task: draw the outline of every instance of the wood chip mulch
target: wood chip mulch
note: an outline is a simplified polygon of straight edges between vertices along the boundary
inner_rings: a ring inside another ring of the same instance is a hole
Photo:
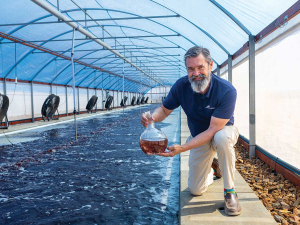
[[[278,224],[286,225],[287,224],[300,225],[300,187],[293,184],[288,180],[283,177],[283,175],[279,174],[269,166],[261,160],[257,158],[253,157],[250,160],[248,152],[241,144],[237,143],[235,147],[236,151],[236,167],[239,172],[261,201],[274,218]]]

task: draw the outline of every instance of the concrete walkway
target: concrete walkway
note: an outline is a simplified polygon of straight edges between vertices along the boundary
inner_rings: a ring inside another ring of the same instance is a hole
[[[222,208],[224,207],[223,180],[222,178],[215,181],[202,196],[192,196],[189,191],[187,186],[188,176],[188,163],[189,151],[181,154],[180,159],[180,216],[179,221],[180,225],[198,225],[203,224],[207,225],[212,224],[227,224],[231,225],[242,224],[251,224],[255,225],[260,224],[277,224],[271,215],[267,210],[236,169],[235,177],[235,189],[238,194],[240,203],[242,207],[242,212],[240,216],[227,216]],[[186,139],[191,135],[188,128],[186,116],[183,110],[181,110],[181,144],[185,144]]]

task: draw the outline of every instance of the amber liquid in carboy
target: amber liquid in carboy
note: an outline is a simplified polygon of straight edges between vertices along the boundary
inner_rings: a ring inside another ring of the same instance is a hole
[[[140,140],[140,146],[143,152],[148,155],[152,155],[165,152],[166,147],[167,149],[168,140],[166,139],[161,139],[159,140]]]

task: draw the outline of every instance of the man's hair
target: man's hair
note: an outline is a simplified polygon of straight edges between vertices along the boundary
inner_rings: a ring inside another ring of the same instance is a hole
[[[206,48],[204,48],[199,46],[195,46],[191,48],[186,52],[186,54],[184,56],[184,60],[186,64],[186,59],[190,57],[193,57],[194,58],[200,55],[201,53],[205,58],[206,62],[209,64],[211,61],[212,60],[210,54],[209,50]]]

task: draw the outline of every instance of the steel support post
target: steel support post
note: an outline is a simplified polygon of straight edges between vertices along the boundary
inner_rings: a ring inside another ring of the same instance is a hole
[[[87,88],[87,103],[89,100],[89,88]]]
[[[97,88],[95,88],[95,96],[97,96],[98,97],[97,92]],[[99,98],[98,98],[96,104],[96,113],[97,111],[97,107]]]
[[[123,59],[123,90],[122,94],[123,108],[123,122],[124,120],[124,109],[125,105],[124,98],[124,76],[125,78],[124,67],[125,62]],[[125,56],[125,52],[124,50],[124,54]]]
[[[4,78],[3,81],[3,91],[4,95],[7,95],[7,89],[6,78]],[[9,122],[8,121],[8,117],[6,112],[5,121],[5,126],[9,127],[8,126]]]
[[[80,113],[80,105],[79,94],[79,86],[77,90],[78,90],[77,92],[78,106],[78,116]]]
[[[52,88],[52,82],[50,85],[50,93],[52,94],[53,93]]]
[[[31,109],[32,119],[32,123],[34,123],[34,106],[33,91],[33,83],[31,80]]]
[[[220,77],[221,76],[220,71],[220,65],[217,65],[217,76]]]
[[[75,84],[74,67],[74,46],[75,32],[75,28],[73,28],[72,45],[71,59],[72,69],[73,86],[73,97],[74,109],[73,113],[74,113],[75,131],[75,140],[77,140],[77,131],[76,114],[76,108],[75,93],[76,95],[75,90]]]
[[[232,85],[232,55],[228,55],[228,80]]]
[[[65,99],[66,105],[66,116],[68,116],[68,95],[67,84],[66,86],[65,91],[66,97],[66,101]]]
[[[6,78],[4,78],[3,81],[3,89],[4,95],[7,95],[7,89]]]
[[[102,107],[101,105],[102,109],[103,111],[104,109],[104,104],[103,103],[104,99],[103,92],[103,87],[102,90],[102,105],[101,103]]]
[[[112,90],[113,101],[112,102],[112,108],[114,108],[115,97],[114,96],[114,91]]]
[[[255,118],[255,44],[254,40],[255,36],[251,35],[249,35],[249,121],[249,135],[250,139],[249,152],[249,157],[255,156],[256,139]]]

